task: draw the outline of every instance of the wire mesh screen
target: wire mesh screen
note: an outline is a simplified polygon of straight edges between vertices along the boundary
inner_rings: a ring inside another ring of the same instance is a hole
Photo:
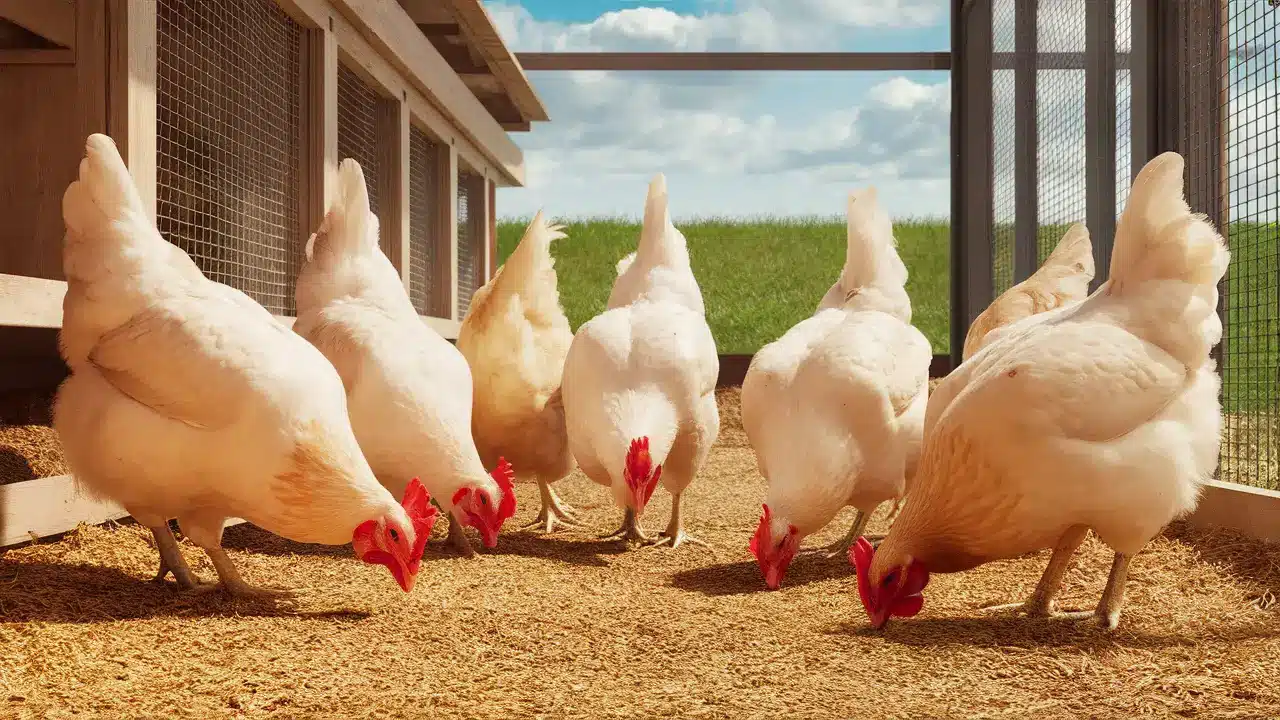
[[[482,283],[482,276],[477,276],[477,258],[482,252],[477,246],[477,239],[471,214],[472,209],[479,210],[478,198],[474,196],[474,175],[460,171],[458,175],[457,190],[457,285],[458,289],[457,306],[459,318],[463,317],[469,308],[471,299],[475,291]]]
[[[156,101],[157,225],[162,235],[189,254],[207,277],[243,291],[275,314],[293,315],[293,292],[302,254],[300,220],[303,71],[301,61],[303,30],[271,0],[159,0],[156,7]]]
[[[1084,19],[1085,8],[1082,0],[1040,0],[1036,26],[1037,46],[1036,105],[1039,160],[1037,184],[1038,202],[1037,264],[1042,264],[1056,246],[1070,224],[1085,221],[1087,208],[1086,137],[1086,71],[1074,63],[1062,62],[1068,67],[1054,66],[1053,57],[1076,57],[1084,54],[1086,41]]]
[[[388,139],[379,132],[379,114],[384,100],[356,73],[339,62],[337,87],[338,133],[338,153],[340,158],[353,158],[359,163],[363,171],[368,190],[370,209],[380,219],[380,246],[388,258],[397,259],[397,254],[392,247],[393,237],[385,230],[389,225],[383,217],[381,204],[384,196],[382,162],[384,155],[382,143]]]
[[[1016,215],[1015,192],[1016,183],[1014,134],[1010,130],[1014,127],[1016,111],[1015,94],[1015,72],[1011,69],[996,69],[993,75],[992,99],[993,103],[993,180],[992,267],[993,295],[997,296],[1014,284],[1014,248]],[[1013,0],[995,0],[993,7],[993,50],[998,53],[1012,53],[1014,49],[1015,4]]]
[[[436,271],[440,262],[439,199],[439,183],[436,174],[440,149],[428,136],[416,127],[410,127],[410,244],[409,259],[410,299],[420,315],[448,317],[447,305],[442,308],[432,292],[436,290]]]
[[[1116,208],[1117,216],[1123,211],[1133,175],[1136,171],[1133,167],[1132,154],[1132,75],[1128,67],[1118,67],[1116,71]],[[1117,52],[1127,54],[1132,52],[1132,13],[1129,3],[1117,2],[1115,10],[1116,44]]]
[[[1227,238],[1232,252],[1231,264],[1221,292],[1225,339],[1220,347],[1225,427],[1219,471],[1221,479],[1280,490],[1280,256],[1280,62],[1280,9],[1267,2],[1193,0],[1179,4],[1183,72],[1177,80],[1182,100],[1179,126],[1188,161],[1188,196],[1194,210],[1207,213]]]

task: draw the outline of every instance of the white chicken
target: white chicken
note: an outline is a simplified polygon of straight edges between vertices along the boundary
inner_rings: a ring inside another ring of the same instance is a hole
[[[878,203],[874,187],[850,195],[847,210],[847,251],[841,276],[824,297],[816,313],[761,350],[753,358],[742,387],[742,420],[761,472],[769,484],[763,516],[750,545],[769,587],[777,589],[803,538],[823,528],[848,504],[858,509],[847,537],[827,548],[833,554],[846,553],[880,503],[901,497],[918,459],[928,394],[928,374],[933,352],[926,337],[911,325],[911,305],[905,290],[907,271],[896,251],[891,222]]]
[[[72,373],[58,390],[53,420],[77,483],[93,495],[113,499],[153,532],[161,558],[158,582],[172,573],[183,590],[200,585],[181,555],[167,521],[176,517],[184,534],[208,554],[225,589],[235,596],[289,594],[246,584],[220,545],[225,519],[237,516],[294,541],[337,545],[352,542],[356,555],[366,562],[386,565],[406,592],[412,589],[436,512],[420,482],[407,483],[402,505],[378,482],[360,450],[349,422],[341,381],[324,357],[243,293],[208,280],[185,253],[162,238],[147,217],[134,184],[110,137],[90,135],[78,177],[64,194],[66,296],[60,345]]]
[[[500,458],[491,475],[486,473],[471,436],[472,377],[466,361],[456,348],[423,322],[413,307],[397,271],[379,247],[377,218],[370,210],[363,172],[356,161],[346,158],[339,167],[336,198],[318,231],[309,240],[296,291],[297,319],[293,329],[314,344],[335,367],[345,387],[352,425],[361,447],[379,481],[393,492],[418,476],[450,517],[449,540],[465,555],[474,553],[460,525],[471,525],[480,531],[484,546],[494,548],[502,523],[515,512],[511,465]]]
[[[1037,271],[1025,280],[1005,291],[973,321],[967,333],[963,350],[963,359],[967,360],[986,344],[994,341],[1007,326],[1024,318],[1083,300],[1088,294],[1088,286],[1096,273],[1089,233],[1084,224],[1075,224],[1070,227],[1051,254]]]
[[[1201,486],[1217,465],[1222,420],[1218,395],[1220,382],[1209,352],[1222,336],[1217,287],[1228,266],[1229,254],[1221,237],[1202,216],[1193,216],[1182,196],[1183,159],[1170,151],[1150,161],[1136,179],[1116,233],[1109,279],[1083,302],[1020,320],[963,364],[935,390],[927,411],[923,455],[904,510],[877,550],[861,538],[850,557],[857,568],[860,595],[873,625],[880,627],[893,615],[911,616],[920,610],[929,572],[958,572],[992,561],[1053,547],[1050,562],[1030,600],[1020,605],[1030,616],[1049,616],[1070,558],[1090,528],[1116,552],[1110,575],[1096,611],[1067,615],[1094,618],[1108,630],[1119,622],[1129,561],[1170,521],[1195,508]]]
[[[502,455],[512,462],[518,477],[537,481],[542,499],[539,514],[527,527],[541,527],[545,533],[554,530],[557,523],[573,526],[582,524],[555,493],[551,485],[571,473],[576,465],[569,451],[561,391],[564,363],[573,335],[558,296],[555,263],[550,251],[552,242],[565,237],[560,226],[549,225],[540,211],[532,220],[518,246],[492,279],[474,295],[458,334],[457,346],[469,363],[474,379],[472,431],[482,462],[493,464]]]
[[[607,538],[653,543],[637,522],[659,481],[672,495],[672,510],[667,528],[655,542],[676,547],[685,542],[706,545],[684,532],[681,515],[681,496],[705,461],[720,428],[715,392],[719,366],[715,343],[705,319],[702,296],[691,269],[685,238],[670,222],[665,178],[660,173],[650,182],[638,250],[621,260],[606,311],[580,327],[566,357],[562,391],[571,452],[586,475],[595,482],[609,487],[625,514],[621,528]]]

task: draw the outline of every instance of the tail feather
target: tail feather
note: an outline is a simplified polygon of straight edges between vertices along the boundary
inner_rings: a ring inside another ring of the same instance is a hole
[[[1184,159],[1175,152],[1165,152],[1149,162],[1134,181],[1128,203],[1117,227],[1110,271],[1111,294],[1120,294],[1146,281],[1175,280],[1198,286],[1214,287],[1226,273],[1230,256],[1223,239],[1203,215],[1193,215],[1183,196]]]
[[[659,265],[688,266],[689,262],[685,238],[673,224],[670,217],[668,202],[668,195],[665,176],[659,172],[651,181],[647,193],[640,240],[635,256],[645,268]]]
[[[345,254],[362,249],[378,249],[378,219],[370,209],[368,192],[363,171],[358,162],[350,157],[341,162],[338,171],[336,197],[320,227],[308,240],[305,247],[305,254],[308,261],[312,260],[317,251]]]
[[[501,272],[494,281],[494,287],[517,293],[524,299],[526,308],[538,313],[550,313],[559,311],[558,282],[554,259],[551,253],[551,244],[555,241],[566,237],[561,225],[548,223],[541,210],[533,218],[516,248],[503,266]]]
[[[68,233],[68,248],[86,243],[122,248],[127,244],[164,242],[148,219],[134,182],[112,139],[104,134],[91,134],[86,142],[86,155],[80,163],[78,179],[70,184],[63,196],[62,209],[64,222]]]
[[[1069,228],[1045,262],[1044,267],[1055,266],[1067,267],[1078,264],[1080,271],[1092,279],[1096,271],[1092,248],[1091,238],[1087,227],[1082,223],[1076,223]]]
[[[850,193],[847,205],[847,236],[846,259],[841,276],[841,286],[847,293],[859,288],[877,285],[904,285],[907,279],[905,268],[896,254],[896,244],[890,219],[878,201],[878,193],[874,186]]]

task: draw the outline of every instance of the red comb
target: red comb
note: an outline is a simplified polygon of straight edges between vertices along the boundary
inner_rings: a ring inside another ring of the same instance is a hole
[[[492,471],[491,476],[499,486],[503,496],[498,509],[497,516],[499,523],[515,514],[516,506],[516,499],[513,487],[515,473],[510,463],[503,457],[499,457],[496,468]]]
[[[865,609],[870,616],[872,610],[872,595],[869,577],[869,570],[874,553],[874,549],[866,538],[860,536],[854,545],[849,548],[849,561],[856,569],[859,594]]]
[[[763,513],[759,524],[749,543],[749,550],[753,556],[759,559],[761,547],[766,534],[769,530],[771,519],[771,510],[767,504],[762,504]]]
[[[415,477],[409,483],[405,491],[402,503],[413,525],[415,533],[415,541],[410,557],[415,563],[421,556],[439,514],[438,509],[432,505],[430,495],[419,479]]]
[[[639,499],[642,503],[647,503],[656,488],[661,477],[662,467],[652,468],[652,459],[649,452],[649,440],[647,436],[632,440],[625,460],[624,479],[631,489],[641,491]]]

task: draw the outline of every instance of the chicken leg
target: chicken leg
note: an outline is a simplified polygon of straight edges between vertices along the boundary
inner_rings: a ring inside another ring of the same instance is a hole
[[[1083,615],[1075,612],[1065,613],[1054,613],[1053,600],[1061,586],[1063,577],[1068,567],[1072,556],[1086,537],[1088,530],[1086,526],[1078,525],[1068,528],[1055,547],[1048,564],[1031,597],[1026,602],[985,607],[982,611],[991,612],[1014,610],[1025,613],[1027,617],[1077,619]],[[1092,614],[1087,612],[1083,616]]]
[[[711,549],[707,543],[686,533],[682,524],[681,505],[682,493],[673,495],[672,502],[672,508],[668,527],[657,537],[649,541],[653,546],[669,545],[673,550],[685,542]]]
[[[634,509],[628,507],[625,511],[623,520],[619,529],[611,533],[598,537],[602,540],[621,540],[628,543],[633,542],[645,543],[651,540],[650,536],[646,535],[640,526]]]
[[[872,512],[868,513],[858,510],[850,529],[844,537],[829,545],[809,551],[820,554],[825,558],[847,557],[849,549],[862,534],[874,512],[874,508]],[[884,537],[879,535],[876,542]]]
[[[216,570],[222,585],[232,597],[243,599],[285,599],[294,597],[296,593],[290,590],[251,586],[243,580],[226,552],[219,546],[204,549]]]
[[[168,575],[172,573],[177,584],[182,590],[192,590],[203,584],[191,570],[182,555],[168,522],[160,526],[151,527],[160,557],[160,564],[159,569],[152,581],[163,584]]]
[[[462,523],[455,517],[449,513],[448,518],[449,525],[448,529],[447,542],[461,555],[468,558],[474,557],[476,553],[470,541],[467,537],[464,532]]]
[[[581,527],[585,524],[577,517],[573,510],[558,497],[549,483],[539,477],[538,482],[541,498],[541,510],[535,519],[520,528],[525,529],[542,527],[542,533],[552,533],[556,528],[557,523],[569,527]]]

